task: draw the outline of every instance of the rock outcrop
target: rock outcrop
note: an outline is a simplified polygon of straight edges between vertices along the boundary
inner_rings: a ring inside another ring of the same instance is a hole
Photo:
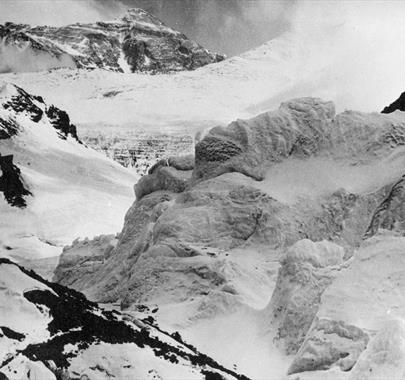
[[[3,156],[0,155],[0,173],[2,173],[0,177],[0,192],[2,192],[7,202],[12,206],[23,208],[27,205],[25,197],[33,194],[28,190],[28,186],[24,182],[21,176],[21,171],[17,166],[13,164],[13,155]]]
[[[385,113],[391,113],[396,111],[397,110],[401,111],[405,111],[405,92],[401,94],[400,97],[388,106],[384,107],[384,109],[380,112]]]
[[[31,121],[35,123],[48,122],[57,132],[60,138],[64,139],[71,137],[80,143],[75,125],[70,123],[70,119],[66,112],[52,105],[48,106],[40,96],[31,95],[21,88],[12,84],[4,84],[0,89],[0,102],[1,106],[4,111],[0,113],[0,139],[7,139],[17,134],[23,130],[23,126],[16,121],[16,116],[20,114],[28,115]]]
[[[157,18],[141,9],[136,8],[128,10],[121,19],[109,22],[100,22],[89,24],[82,24],[78,23],[61,27],[39,26],[32,27],[28,25],[9,23],[0,26],[0,49],[6,61],[0,65],[1,72],[16,71],[30,71],[45,70],[57,67],[82,68],[92,69],[99,68],[120,72],[139,72],[164,73],[172,71],[192,70],[210,63],[218,62],[224,59],[222,55],[210,52],[195,42],[190,40],[184,35],[166,26]],[[12,58],[16,56],[21,58],[24,54],[33,54],[36,58],[37,64],[30,66],[30,62],[25,63]]]

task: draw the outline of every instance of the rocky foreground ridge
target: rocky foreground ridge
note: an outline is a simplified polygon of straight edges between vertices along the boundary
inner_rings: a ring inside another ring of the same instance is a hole
[[[24,24],[16,24],[9,22],[0,26],[0,53],[4,59],[0,67],[0,72],[13,72],[36,71],[62,67],[94,69],[99,68],[119,72],[139,72],[162,73],[184,70],[192,70],[210,63],[218,62],[224,59],[222,55],[210,52],[197,43],[188,39],[185,35],[168,27],[155,17],[141,9],[135,8],[130,10],[120,19],[109,22],[98,22],[90,24],[84,24],[78,23],[62,27],[36,26],[32,27]]]
[[[194,304],[190,313],[182,316],[186,323],[252,305],[252,294],[263,285],[264,268],[253,268],[235,259],[243,253],[248,257],[254,252],[262,252],[268,259],[282,262],[267,307],[256,313],[269,342],[275,342],[281,351],[294,356],[288,372],[292,374],[313,371],[337,371],[339,378],[374,379],[374,373],[405,374],[398,358],[387,356],[375,363],[369,358],[383,349],[380,342],[395,331],[402,331],[402,324],[391,322],[393,318],[405,318],[405,305],[401,296],[405,267],[399,254],[404,247],[403,178],[404,173],[405,117],[400,111],[389,115],[348,111],[336,115],[333,103],[313,98],[302,98],[283,103],[277,111],[267,112],[249,120],[238,120],[225,127],[215,127],[196,145],[195,157],[174,157],[158,162],[135,186],[136,200],[126,214],[124,228],[118,236],[102,237],[95,241],[77,242],[64,250],[54,280],[82,291],[92,300],[121,303],[121,308],[130,309],[139,305]],[[386,343],[399,345],[403,340]]]
[[[183,379],[231,379],[248,380],[246,377],[224,367],[192,346],[184,342],[179,334],[171,335],[159,329],[150,319],[142,321],[115,311],[104,310],[95,303],[88,301],[82,294],[63,286],[46,281],[32,271],[28,271],[6,259],[0,259],[0,378],[5,379],[57,379],[110,378],[155,379],[170,374],[170,378]],[[101,356],[110,358],[109,364],[99,360]]]

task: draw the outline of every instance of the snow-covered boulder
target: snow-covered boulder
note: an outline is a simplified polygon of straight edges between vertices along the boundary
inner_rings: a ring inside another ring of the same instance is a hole
[[[342,247],[329,241],[313,242],[306,239],[299,241],[289,248],[281,261],[281,267],[279,271],[276,285],[269,306],[267,307],[265,325],[271,325],[276,332],[275,340],[280,340],[287,353],[296,353],[301,345],[309,328],[318,310],[322,293],[332,282],[343,266],[345,251]]]
[[[154,16],[141,9],[135,8],[130,10],[120,19],[109,22],[98,22],[90,24],[82,24],[78,23],[61,27],[39,26],[32,27],[28,25],[9,23],[0,26],[0,53],[3,59],[0,65],[0,72],[17,72],[46,70],[59,67],[76,68],[101,68],[113,71],[124,72],[144,71],[158,73],[185,70],[192,70],[207,64],[223,60],[224,56],[210,52],[195,42],[190,40],[184,35],[166,26]]]

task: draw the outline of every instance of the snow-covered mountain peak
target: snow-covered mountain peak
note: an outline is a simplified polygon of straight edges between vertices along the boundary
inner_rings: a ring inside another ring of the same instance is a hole
[[[0,25],[0,54],[3,59],[0,65],[0,72],[15,72],[40,71],[55,68],[80,68],[91,69],[100,68],[117,72],[141,72],[164,73],[173,71],[192,70],[205,65],[223,60],[224,56],[210,52],[195,42],[190,40],[182,34],[166,26],[154,16],[141,9],[135,8],[129,10],[122,18],[109,22],[99,22],[86,24],[78,23],[60,27],[20,25],[11,23]]]
[[[171,29],[166,26],[163,22],[153,15],[147,12],[140,8],[129,8],[126,12],[122,17],[118,19],[120,21],[125,24],[134,25],[143,25],[152,29],[158,28],[163,31],[170,31],[173,33],[178,33]]]

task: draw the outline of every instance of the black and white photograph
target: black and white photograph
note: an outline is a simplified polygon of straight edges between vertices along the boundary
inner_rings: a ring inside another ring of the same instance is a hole
[[[0,380],[405,380],[405,0],[0,0]]]

